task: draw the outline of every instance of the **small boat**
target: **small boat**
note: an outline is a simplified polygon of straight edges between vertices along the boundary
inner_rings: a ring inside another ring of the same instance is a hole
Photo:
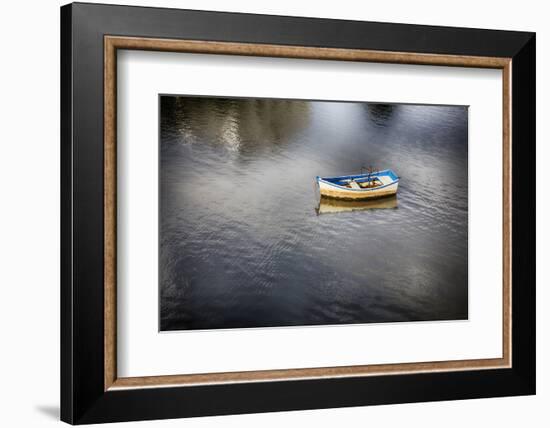
[[[380,171],[373,171],[363,174],[341,176],[329,177],[321,177],[317,176],[316,179],[319,190],[321,196],[340,199],[357,200],[383,197],[397,194],[399,177],[390,169]]]
[[[316,209],[317,214],[329,214],[346,212],[385,209],[394,209],[398,208],[398,204],[397,195],[387,197],[370,199],[356,200],[349,200],[329,198],[322,196]]]

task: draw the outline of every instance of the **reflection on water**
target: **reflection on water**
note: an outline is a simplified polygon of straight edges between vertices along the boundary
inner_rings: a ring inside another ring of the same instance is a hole
[[[160,168],[160,249],[159,253],[161,330],[228,328],[459,319],[467,319],[467,230],[468,218],[467,107],[462,107],[245,99],[232,99],[162,96],[161,103]],[[315,177],[358,173],[362,165],[393,169],[401,178],[397,198],[369,201],[370,206],[322,199],[312,189]]]
[[[307,126],[309,118],[309,112],[308,103],[304,101],[291,101],[283,100],[276,102],[265,99],[252,99],[247,102],[236,99],[218,99],[214,102],[207,98],[163,97],[163,111],[169,111],[171,116],[163,119],[169,120],[174,129],[187,143],[207,141],[219,146],[225,150],[236,151],[243,153],[258,153],[264,149],[271,150],[273,145],[279,145],[289,141],[291,136]]]
[[[373,124],[378,127],[385,127],[389,126],[393,115],[394,110],[397,106],[390,104],[362,104],[367,110],[369,114],[369,117]]]
[[[315,211],[319,214],[336,213],[354,211],[361,211],[375,209],[394,209],[398,207],[398,200],[396,195],[380,198],[370,200],[356,200],[358,201],[336,199],[332,198],[320,197],[318,206]]]

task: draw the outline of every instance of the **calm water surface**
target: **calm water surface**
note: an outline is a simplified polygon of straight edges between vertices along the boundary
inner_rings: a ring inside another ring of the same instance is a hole
[[[161,103],[160,162],[160,240],[159,263],[161,330],[229,328],[465,319],[468,313],[467,256],[468,193],[467,134],[467,107],[462,107],[245,99],[226,99],[162,96]],[[363,205],[320,201],[313,178],[359,172],[362,165],[393,169],[401,178],[397,198]]]

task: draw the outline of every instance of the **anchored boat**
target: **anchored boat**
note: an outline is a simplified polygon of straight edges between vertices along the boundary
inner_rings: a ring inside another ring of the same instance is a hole
[[[333,198],[353,200],[376,198],[393,195],[397,194],[399,178],[392,170],[387,169],[382,171],[370,171],[364,174],[329,177],[321,177],[317,176],[316,179],[321,196]]]

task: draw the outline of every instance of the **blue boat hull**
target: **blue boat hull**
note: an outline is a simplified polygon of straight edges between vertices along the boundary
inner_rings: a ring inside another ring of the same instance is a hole
[[[394,195],[398,192],[399,177],[391,170],[378,171],[370,174],[363,174],[349,175],[330,177],[316,177],[319,190],[321,196],[340,199],[352,200],[356,200],[377,198]]]

